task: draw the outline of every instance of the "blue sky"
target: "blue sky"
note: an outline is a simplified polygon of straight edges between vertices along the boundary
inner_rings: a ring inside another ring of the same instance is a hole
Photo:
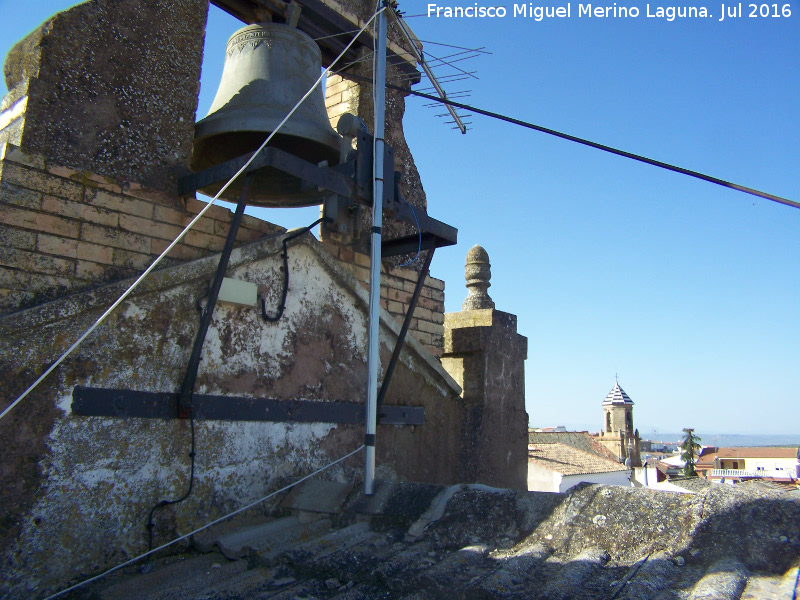
[[[492,260],[492,295],[498,309],[518,315],[519,333],[528,337],[526,401],[532,424],[598,430],[602,423],[601,403],[616,377],[635,402],[634,422],[643,434],[693,427],[700,433],[791,433],[800,432],[800,210],[781,205],[476,115],[466,136],[448,129],[422,99],[408,98],[404,128],[427,192],[429,214],[459,228],[459,245],[438,251],[431,272],[446,282],[446,309],[457,312],[464,297],[463,261],[472,244],[484,245]],[[468,47],[484,46],[492,53],[458,65],[476,69],[479,79],[446,84],[447,91],[473,90],[466,103],[800,201],[800,103],[800,6],[796,0],[787,4],[791,17],[750,18],[748,4],[742,4],[742,17],[719,20],[721,3],[705,4],[711,18],[647,18],[647,2],[623,4],[640,8],[638,19],[577,17],[578,3],[571,3],[571,18],[537,20],[512,16],[512,2],[504,19],[410,17],[425,11],[426,3],[400,2],[419,39]],[[29,4],[0,0],[0,54],[50,15],[73,3],[49,0]],[[198,115],[204,117],[217,89],[226,39],[240,24],[212,6]],[[314,221],[316,208],[272,211],[264,217],[289,227]],[[428,53],[441,57],[454,51],[426,43]],[[474,6],[474,2],[453,2],[449,6]]]

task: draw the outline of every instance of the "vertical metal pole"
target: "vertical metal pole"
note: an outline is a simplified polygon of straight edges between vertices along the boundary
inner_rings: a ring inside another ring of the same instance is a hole
[[[384,2],[384,8],[377,17],[377,34],[374,42],[376,57],[373,89],[374,95],[374,107],[373,198],[371,235],[367,367],[368,376],[366,421],[365,426],[365,495],[374,494],[375,465],[375,444],[377,420],[377,386],[380,363],[379,350],[381,237],[383,191],[384,183],[384,143],[385,93],[387,26]]]

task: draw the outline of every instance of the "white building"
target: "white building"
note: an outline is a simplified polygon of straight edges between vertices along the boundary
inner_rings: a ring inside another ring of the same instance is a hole
[[[580,483],[584,482],[626,486],[630,486],[630,469],[616,461],[560,443],[537,443],[529,445],[528,474],[528,491],[563,492]]]

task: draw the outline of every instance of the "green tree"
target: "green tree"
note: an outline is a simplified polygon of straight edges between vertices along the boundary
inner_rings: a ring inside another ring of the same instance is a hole
[[[683,470],[684,476],[698,476],[695,467],[695,454],[699,455],[701,438],[693,434],[694,428],[684,428],[685,437],[680,447],[681,451],[680,458],[686,463]]]

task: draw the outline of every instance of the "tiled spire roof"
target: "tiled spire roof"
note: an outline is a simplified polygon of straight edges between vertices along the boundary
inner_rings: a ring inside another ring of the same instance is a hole
[[[615,385],[603,402],[603,405],[618,404],[623,404],[632,405],[634,404],[630,397],[626,393],[619,385],[616,381]]]

